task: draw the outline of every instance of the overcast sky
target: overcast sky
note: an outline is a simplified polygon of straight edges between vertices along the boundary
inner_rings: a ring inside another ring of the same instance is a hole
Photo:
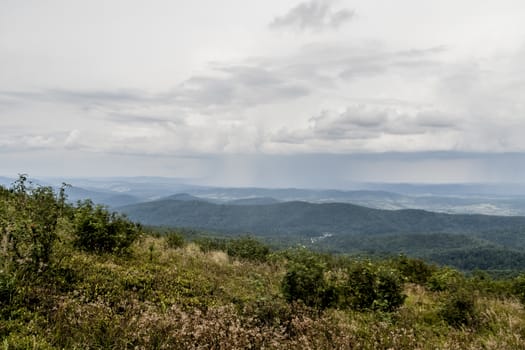
[[[24,171],[33,176],[129,176],[148,175],[197,178],[208,183],[235,185],[343,187],[351,181],[421,182],[518,181],[525,179],[525,1],[502,0],[409,0],[301,1],[196,0],[188,1],[158,0],[0,0],[0,175],[12,176]]]

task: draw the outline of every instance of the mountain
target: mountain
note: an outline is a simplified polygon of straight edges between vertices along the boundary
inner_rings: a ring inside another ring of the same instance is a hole
[[[163,198],[163,200],[167,200],[186,201],[202,201],[207,202],[207,200],[196,197],[191,195],[187,193],[180,193],[173,195]]]
[[[289,234],[308,236],[317,236],[327,232],[340,235],[414,233],[474,233],[511,230],[525,230],[525,217],[510,217],[475,215],[457,215],[429,212],[421,210],[380,210],[344,203],[327,203],[317,204],[297,201],[262,205],[243,205],[217,204],[200,201],[186,201],[166,199],[120,207],[119,210],[126,214],[132,219],[148,225],[180,226],[231,233],[249,232],[262,235]]]
[[[244,198],[228,201],[227,204],[232,205],[266,205],[279,203],[280,201],[270,197],[253,197],[251,198]]]
[[[126,214],[133,220],[150,226],[182,227],[213,232],[224,236],[250,233],[277,247],[291,246],[299,244],[318,250],[332,253],[378,255],[405,254],[441,264],[448,264],[461,269],[470,270],[478,268],[486,270],[520,270],[525,268],[525,217],[446,214],[411,209],[399,210],[374,209],[345,203],[310,203],[298,201],[255,205],[219,204],[194,200],[164,199],[121,207],[117,209]]]
[[[93,190],[89,190],[78,187],[73,186],[66,188],[66,194],[70,202],[74,203],[80,200],[90,199],[97,204],[102,204],[111,207],[117,207],[131,204],[136,203],[143,201],[143,199],[138,197],[123,193],[109,192],[97,191]]]

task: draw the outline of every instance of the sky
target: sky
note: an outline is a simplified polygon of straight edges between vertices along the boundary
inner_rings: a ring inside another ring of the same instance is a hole
[[[525,2],[518,0],[426,0],[304,0],[218,0],[89,0],[0,0],[0,175],[11,176],[24,172],[34,176],[88,177],[93,176],[158,176],[187,178],[209,184],[235,186],[344,187],[353,182],[525,182]]]

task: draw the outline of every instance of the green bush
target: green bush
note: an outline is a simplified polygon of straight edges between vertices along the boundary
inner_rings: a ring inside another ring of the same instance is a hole
[[[517,277],[513,279],[512,284],[512,292],[525,306],[525,274]]]
[[[372,268],[372,263],[359,263],[352,267],[348,271],[348,278],[346,286],[344,290],[345,295],[344,298],[349,306],[353,309],[358,310],[362,310],[371,309],[376,299],[376,275]]]
[[[10,190],[2,190],[2,202],[0,206],[1,248],[4,269],[24,269],[39,272],[45,271],[51,264],[52,250],[57,237],[56,231],[58,220],[65,205],[65,198],[61,189],[60,195],[56,195],[51,187],[45,187],[41,186],[33,187],[25,175],[20,175],[19,179],[15,182]]]
[[[254,238],[248,236],[230,240],[227,244],[227,251],[228,255],[242,259],[262,262],[267,260],[268,255],[270,251],[268,246],[259,241]]]
[[[79,203],[74,216],[75,238],[74,242],[75,246],[83,250],[98,253],[102,253],[113,252],[120,253],[126,250],[140,235],[140,226],[131,222],[124,217],[116,213],[110,213],[102,206],[93,204],[89,199]]]
[[[465,283],[465,277],[458,271],[454,269],[448,267],[444,267],[436,271],[432,274],[428,280],[426,285],[430,291],[451,291],[457,290],[462,287]]]
[[[475,326],[478,320],[478,314],[476,308],[474,295],[463,289],[462,289],[448,293],[442,308],[439,313],[442,318],[450,325],[457,328],[464,326]]]
[[[182,235],[177,232],[172,231],[167,233],[166,233],[165,237],[166,243],[169,248],[179,248],[183,247],[185,243],[184,238]]]
[[[5,306],[11,304],[13,298],[16,292],[16,285],[14,277],[5,273],[0,272],[0,306]]]
[[[371,263],[362,262],[364,263],[358,263],[349,269],[348,276],[347,286],[343,289],[345,294],[343,299],[350,308],[361,311],[371,309],[389,312],[393,311],[403,304],[406,297],[403,293],[403,283],[397,271],[389,268],[381,267],[376,267]]]
[[[219,251],[226,251],[227,247],[226,240],[222,239],[203,237],[196,239],[193,242],[197,244],[202,252]]]
[[[407,282],[425,285],[429,279],[432,275],[436,268],[427,264],[423,260],[419,259],[409,258],[403,255],[396,258],[393,262],[394,266],[401,274]]]
[[[299,301],[310,307],[323,308],[327,307],[332,301],[333,294],[328,286],[324,277],[326,265],[316,253],[301,249],[290,254],[286,273],[281,282],[281,290],[286,300],[290,302]]]

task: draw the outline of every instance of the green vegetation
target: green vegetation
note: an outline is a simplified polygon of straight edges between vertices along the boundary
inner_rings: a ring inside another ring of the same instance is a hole
[[[115,213],[110,213],[101,205],[95,205],[90,201],[78,202],[74,215],[74,228],[75,236],[74,245],[79,248],[88,251],[100,253],[107,253],[114,252],[123,253],[138,238],[140,227],[132,223],[122,216]]]
[[[7,349],[333,349],[525,349],[525,275],[516,278],[494,279],[482,271],[466,275],[454,269],[435,266],[404,256],[386,259],[369,260],[313,252],[305,248],[272,251],[264,244],[250,236],[202,239],[199,232],[188,230],[147,231],[125,219],[87,201],[68,206],[61,190],[58,194],[48,187],[32,187],[23,175],[11,189],[0,188],[0,346]]]
[[[381,210],[341,203],[314,204],[303,202],[289,202],[258,205],[246,205],[216,204],[194,200],[166,199],[123,207],[121,211],[144,224],[161,225],[172,228],[190,227],[197,231],[203,230],[216,232],[224,237],[232,237],[249,232],[253,236],[281,249],[299,244],[318,251],[340,254],[355,254],[373,256],[393,256],[404,254],[440,264],[453,266],[463,271],[472,271],[478,269],[491,270],[494,275],[510,274],[525,270],[525,217],[506,217],[475,215],[453,215],[428,212],[421,210]]]

